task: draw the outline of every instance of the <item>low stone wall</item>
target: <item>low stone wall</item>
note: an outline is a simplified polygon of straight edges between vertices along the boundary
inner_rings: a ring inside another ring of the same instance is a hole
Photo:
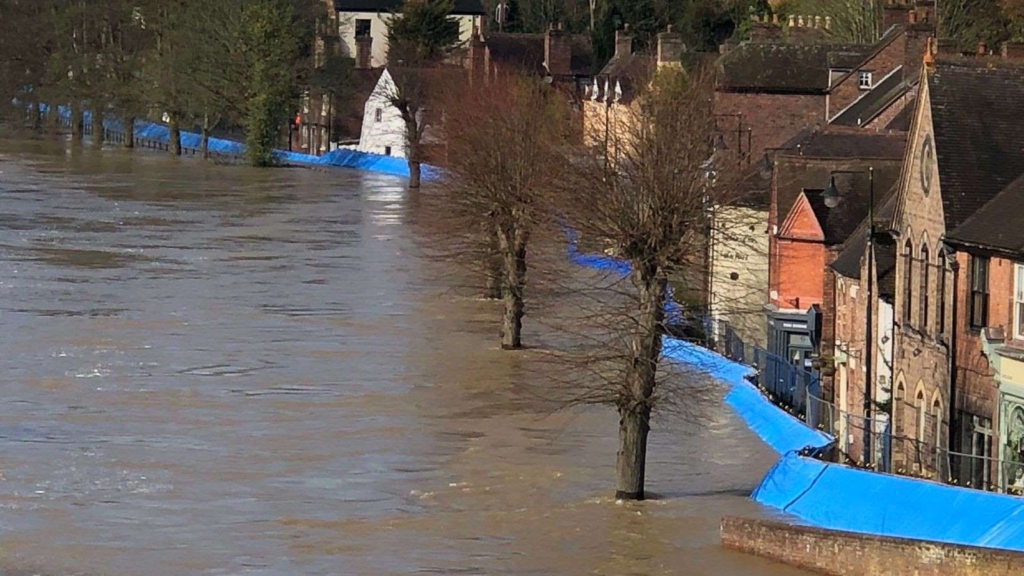
[[[771,559],[789,565],[831,576],[1005,576],[1024,574],[1024,554],[987,548],[970,547],[915,540],[882,537],[787,524],[782,522],[732,517],[727,517],[722,520],[721,540],[724,547]]]

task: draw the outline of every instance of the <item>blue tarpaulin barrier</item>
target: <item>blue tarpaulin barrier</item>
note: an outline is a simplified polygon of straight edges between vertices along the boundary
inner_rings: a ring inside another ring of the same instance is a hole
[[[279,150],[274,151],[275,157],[283,163],[328,167],[347,168],[409,178],[410,174],[407,161],[401,158],[374,154],[345,149],[338,149],[321,156],[317,156],[303,153]],[[136,137],[164,143],[169,141],[169,128],[162,124],[136,120],[134,128]],[[208,141],[208,148],[211,152],[228,155],[242,155],[245,151],[244,145],[234,141],[211,137]],[[182,146],[197,149],[201,146],[201,134],[182,130],[180,134]],[[443,174],[441,168],[424,164],[420,166],[422,179],[427,181],[439,179]],[[103,124],[108,130],[123,131],[123,125],[119,119],[106,117]],[[70,108],[58,105],[58,114],[65,119],[70,118]],[[91,112],[83,111],[83,122],[87,124],[91,123]],[[49,111],[49,106],[41,104],[43,112]]]
[[[833,442],[833,437],[812,428],[802,421],[771,403],[747,378],[754,373],[753,369],[733,361],[698,345],[672,338],[666,338],[663,348],[663,356],[708,374],[729,386],[725,401],[765,443],[778,453],[782,454],[806,448],[822,448]]]
[[[868,534],[942,542],[954,544],[1024,551],[1024,499],[1006,495],[950,486],[928,481],[866,471],[798,456],[792,453],[780,460],[752,495],[756,501],[791,514],[810,524],[827,528]]]

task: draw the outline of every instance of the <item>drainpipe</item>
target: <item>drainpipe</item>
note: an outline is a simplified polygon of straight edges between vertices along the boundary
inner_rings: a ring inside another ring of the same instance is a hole
[[[950,396],[949,401],[949,422],[948,449],[952,450],[955,446],[953,439],[959,435],[959,427],[957,421],[956,405],[957,385],[956,360],[959,305],[959,293],[958,289],[959,283],[959,263],[954,259],[951,267],[953,275],[953,295],[952,314],[949,343],[947,347],[949,359]]]

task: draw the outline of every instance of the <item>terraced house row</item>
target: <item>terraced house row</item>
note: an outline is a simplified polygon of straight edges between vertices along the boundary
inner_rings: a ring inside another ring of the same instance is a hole
[[[766,387],[773,392],[801,390],[802,398],[783,400],[838,437],[837,458],[881,470],[1004,492],[1024,493],[1024,138],[1024,46],[1010,44],[969,54],[954,53],[935,40],[933,2],[888,6],[883,36],[872,46],[794,44],[769,31],[731,49],[721,60],[720,97],[737,154],[737,163],[754,217],[747,234],[721,234],[711,248],[709,299],[717,345],[731,355],[742,354],[741,341],[767,349],[757,360]],[[804,383],[776,364],[810,375]],[[755,31],[776,23],[756,22]]]

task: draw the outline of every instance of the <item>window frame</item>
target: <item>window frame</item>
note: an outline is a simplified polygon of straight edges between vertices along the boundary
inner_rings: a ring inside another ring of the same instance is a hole
[[[930,252],[927,243],[923,243],[921,247],[921,289],[920,304],[921,308],[919,320],[919,325],[922,330],[927,330],[929,326],[930,300],[930,272],[929,268]]]
[[[970,259],[968,318],[970,328],[975,331],[979,331],[988,325],[989,299],[989,283],[990,261],[988,257],[972,255]]]
[[[904,298],[902,319],[904,324],[908,326],[912,325],[913,293],[913,242],[909,239],[905,242],[903,258],[904,262],[903,279],[903,300]]]
[[[376,108],[374,114],[374,123],[378,123],[382,122],[383,114],[383,109],[381,108]]]
[[[858,88],[864,90],[868,90],[872,89],[874,85],[873,78],[873,72],[869,71],[860,70],[858,73]]]
[[[369,36],[372,36],[372,19],[355,19],[354,26],[355,38],[361,38]],[[361,34],[361,29],[365,24],[365,32]]]

